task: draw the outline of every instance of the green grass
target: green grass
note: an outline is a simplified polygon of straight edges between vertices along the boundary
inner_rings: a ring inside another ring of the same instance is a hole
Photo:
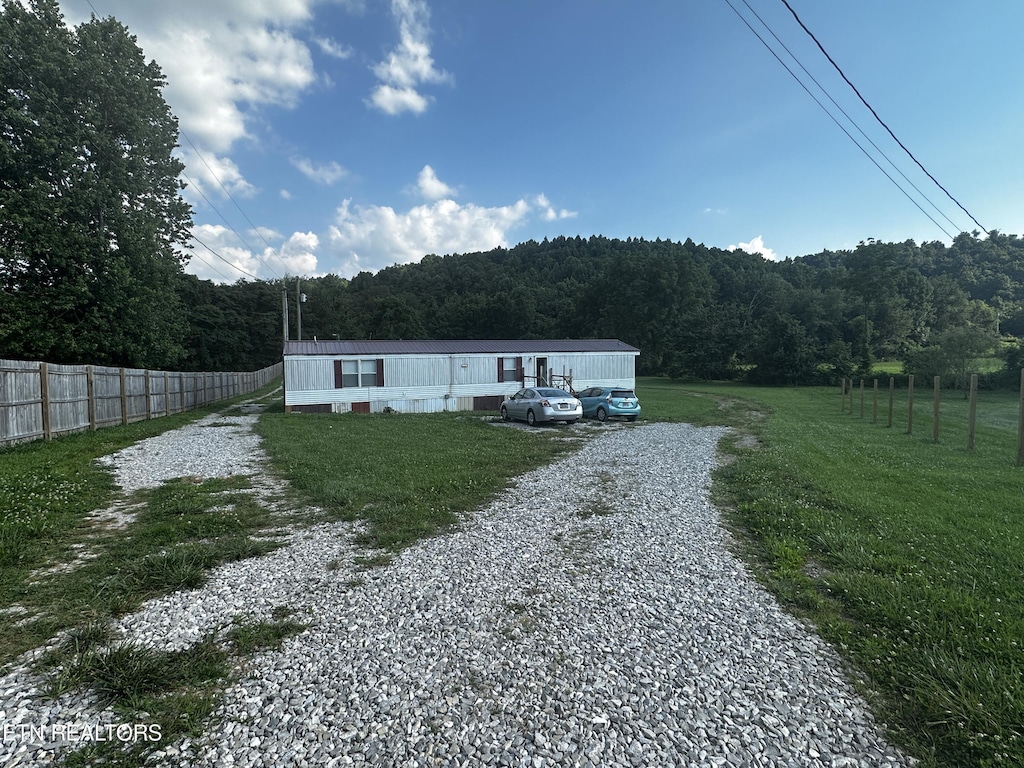
[[[396,549],[457,524],[461,514],[477,507],[505,487],[510,479],[572,449],[560,428],[542,428],[528,431],[498,426],[479,414],[287,414],[269,411],[262,416],[258,428],[275,468],[308,503],[321,507],[329,518],[365,521],[366,531],[360,542],[375,548]]]
[[[160,739],[138,739],[122,743],[116,740],[93,744],[63,755],[61,765],[73,768],[103,764],[135,768],[145,764],[149,754],[183,736],[198,736],[214,709],[219,691],[231,673],[233,659],[269,648],[279,648],[286,637],[302,631],[306,626],[278,615],[273,622],[237,618],[222,638],[210,636],[182,651],[157,651],[131,642],[123,642],[107,647],[108,633],[89,630],[90,640],[83,645],[77,636],[43,663],[48,668],[49,694],[54,696],[69,690],[89,688],[95,692],[103,705],[112,706],[122,722],[144,724],[150,733],[157,732]]]
[[[247,479],[215,480],[200,484],[175,481],[127,500],[138,505],[134,521],[124,530],[89,524],[88,513],[111,506],[118,494],[109,472],[95,463],[95,459],[167,430],[177,428],[207,414],[232,408],[231,401],[189,412],[123,426],[71,435],[49,442],[35,442],[0,450],[0,497],[6,502],[0,513],[0,608],[14,608],[20,612],[4,616],[5,630],[0,636],[0,666],[68,629],[130,611],[154,595],[202,584],[207,569],[220,563],[266,551],[273,545],[251,539],[251,534],[269,525],[269,514],[244,493]]]
[[[776,594],[794,611],[812,620],[851,665],[854,677],[896,739],[929,766],[1024,765],[1024,503],[1024,468],[1016,467],[1016,398],[984,394],[978,409],[976,452],[966,452],[965,403],[955,395],[942,405],[939,443],[932,442],[932,393],[915,397],[915,431],[906,435],[906,392],[898,394],[893,430],[882,415],[876,424],[858,414],[842,413],[837,389],[762,389],[753,387],[673,384],[662,380],[641,380],[637,390],[646,412],[679,403],[681,415],[693,410],[686,398],[700,394],[748,404],[748,411],[765,414],[760,423],[733,410],[718,421],[751,431],[761,446],[756,450],[730,445],[735,459],[717,471],[715,492],[745,550]]]

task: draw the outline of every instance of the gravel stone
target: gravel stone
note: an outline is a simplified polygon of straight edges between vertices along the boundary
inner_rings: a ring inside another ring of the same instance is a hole
[[[834,650],[779,607],[734,555],[708,495],[717,444],[727,430],[676,424],[589,427],[580,452],[522,475],[490,504],[468,516],[459,530],[408,547],[386,566],[359,570],[352,523],[334,523],[284,531],[285,546],[265,556],[221,566],[203,588],[155,599],[117,624],[119,635],[158,649],[182,649],[240,616],[268,620],[276,607],[287,607],[308,627],[276,650],[243,659],[203,737],[161,746],[149,764],[163,766],[517,766],[912,766],[916,762],[889,744],[846,678]],[[126,493],[176,477],[253,476],[256,495],[271,505],[281,484],[267,474],[252,414],[212,416],[104,458]],[[53,701],[39,697],[41,682],[26,666],[42,649],[22,659],[0,679],[0,723],[45,731],[60,723],[120,723],[114,712],[99,710],[91,694],[74,693]],[[6,736],[0,744],[0,765],[47,765],[72,744]]]

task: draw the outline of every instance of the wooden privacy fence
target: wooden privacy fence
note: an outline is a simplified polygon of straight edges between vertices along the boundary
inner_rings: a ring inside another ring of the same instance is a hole
[[[971,376],[969,389],[967,393],[968,401],[967,428],[967,452],[974,452],[975,440],[978,389],[978,375]],[[1016,462],[1018,466],[1024,465],[1024,369],[1021,369],[1019,399],[1017,410],[1017,449]],[[934,375],[932,382],[932,440],[938,443],[940,435],[941,379]],[[854,380],[843,377],[841,381],[840,391],[841,397],[841,411],[854,413],[856,393]],[[907,378],[907,419],[906,434],[913,434],[914,414],[915,376],[910,374]],[[893,427],[895,377],[888,377],[888,388],[887,427]],[[871,422],[878,422],[879,383],[876,377],[872,380],[871,395]],[[865,418],[866,399],[865,382],[862,378],[859,383],[859,418]]]
[[[0,445],[57,437],[64,434],[119,425],[180,412],[254,391],[264,386],[282,374],[282,362],[254,372],[173,372],[85,365],[62,365],[39,362],[0,360]]]

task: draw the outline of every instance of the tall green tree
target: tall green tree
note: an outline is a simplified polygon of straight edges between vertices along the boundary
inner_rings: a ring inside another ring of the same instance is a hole
[[[178,138],[177,123],[162,96],[164,77],[155,62],[148,62],[127,29],[114,19],[95,19],[68,31],[55,0],[4,0],[0,24],[0,222],[0,356],[39,358],[57,362],[171,367],[184,357],[185,311],[176,289],[183,262],[177,246],[185,244],[192,211],[181,198],[178,178],[183,166],[172,154]]]

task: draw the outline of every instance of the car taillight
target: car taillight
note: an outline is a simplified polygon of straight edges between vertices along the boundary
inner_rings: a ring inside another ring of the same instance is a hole
[[[541,401],[540,405],[543,407],[550,407],[550,402],[546,399]]]

